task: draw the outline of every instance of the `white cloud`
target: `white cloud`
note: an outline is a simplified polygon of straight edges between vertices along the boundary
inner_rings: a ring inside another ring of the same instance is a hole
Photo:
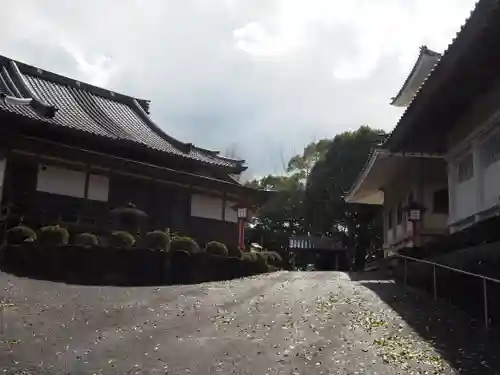
[[[333,57],[332,68],[334,77],[342,79],[358,79],[368,77],[376,67],[382,56],[390,54],[404,57],[405,63],[409,59],[413,59],[417,46],[429,43],[439,50],[444,50],[457,26],[464,21],[472,2],[442,1],[437,3],[429,0],[408,1],[390,0],[369,1],[365,0],[278,0],[279,5],[273,17],[263,13],[261,20],[254,20],[234,32],[238,45],[243,51],[258,57],[285,57],[301,48],[306,49],[309,45],[314,44],[318,28],[349,29],[354,36],[349,41],[354,47],[355,53],[339,59]],[[319,48],[329,48],[333,51],[346,47],[341,43],[338,45],[323,45]]]
[[[281,171],[282,160],[311,140],[335,134],[365,124],[391,130],[402,111],[388,105],[389,100],[398,90],[414,62],[420,46],[424,44],[439,51],[444,50],[473,7],[474,0],[307,0],[88,0],[84,2],[52,0],[3,0],[0,18],[0,53],[84,81],[152,100],[152,113],[157,123],[174,136],[194,142],[208,148],[225,150],[229,147],[247,160],[252,171],[259,174]]]

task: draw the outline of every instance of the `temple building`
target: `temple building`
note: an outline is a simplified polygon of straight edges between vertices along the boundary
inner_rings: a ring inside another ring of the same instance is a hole
[[[445,52],[429,71],[418,76],[426,78],[411,89],[409,94],[399,94],[393,102],[407,104],[405,111],[393,131],[380,149],[374,150],[367,164],[349,193],[346,201],[355,203],[383,204],[385,213],[385,250],[396,250],[403,247],[423,246],[429,230],[458,239],[455,241],[458,247],[500,239],[497,228],[500,213],[500,2],[497,0],[479,0],[470,17]],[[407,222],[411,210],[418,208],[421,218]],[[400,238],[407,238],[404,244],[398,241]],[[407,100],[413,89],[413,99]],[[413,204],[405,208],[405,202]]]
[[[415,152],[411,153],[403,152],[393,152],[383,145],[373,150],[362,172],[353,186],[346,199],[348,203],[383,205],[384,243],[384,249],[386,253],[408,247],[418,247],[438,236],[442,236],[447,233],[446,223],[448,211],[448,200],[446,170],[446,165],[443,157],[438,154]],[[406,107],[412,100],[440,57],[440,55],[424,46],[420,48],[420,53],[409,75],[397,95],[392,100],[391,105]],[[410,221],[408,209],[413,202],[419,202],[427,207],[418,225]]]
[[[217,152],[182,142],[165,133],[149,116],[149,102],[88,84],[0,56],[0,191],[1,221],[5,227],[22,217],[35,225],[59,223],[68,227],[97,232],[108,226],[110,210],[130,202],[148,214],[148,229],[168,229],[192,236],[202,243],[213,239],[234,245],[238,240],[237,207],[258,205],[266,198],[264,193],[244,186],[239,182],[241,173],[246,169],[244,161],[223,157]]]

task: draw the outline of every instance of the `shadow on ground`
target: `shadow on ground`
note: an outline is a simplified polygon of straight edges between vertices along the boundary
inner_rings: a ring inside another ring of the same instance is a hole
[[[430,295],[417,289],[393,282],[383,272],[378,272],[349,273],[351,280],[356,281],[374,292],[388,305],[401,316],[414,331],[427,341],[431,343],[447,362],[460,374],[475,375],[500,374],[500,357],[497,352],[500,347],[500,329],[485,331],[483,322],[442,300],[434,301]]]

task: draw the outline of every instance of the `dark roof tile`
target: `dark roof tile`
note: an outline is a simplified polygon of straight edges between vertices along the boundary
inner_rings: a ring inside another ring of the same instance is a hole
[[[190,159],[206,164],[243,170],[244,161],[221,157],[218,152],[210,151],[181,142],[163,132],[148,116],[149,102],[145,100],[140,100],[79,82],[0,56],[0,91],[17,98],[30,97],[35,98],[49,105],[55,106],[58,110],[54,118],[50,119],[40,117],[34,110],[28,107],[7,105],[0,103],[0,109],[34,119],[50,122],[54,124],[113,139],[128,140],[155,150],[173,155]]]

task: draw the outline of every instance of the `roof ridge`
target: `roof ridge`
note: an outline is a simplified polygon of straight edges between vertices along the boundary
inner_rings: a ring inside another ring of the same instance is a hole
[[[0,70],[5,70],[8,78],[12,80],[11,74],[16,82],[10,83],[16,91],[16,95],[20,96],[28,95],[32,98],[35,105],[48,114],[53,115],[57,109],[53,106],[49,104],[45,104],[46,98],[42,101],[34,91],[39,92],[31,86],[31,80],[41,80],[53,85],[59,85],[69,90],[75,90],[79,92],[85,92],[100,98],[126,106],[137,115],[148,128],[159,137],[173,148],[176,149],[175,153],[183,154],[187,157],[204,163],[203,159],[207,159],[208,163],[220,161],[222,163],[226,162],[239,170],[243,168],[244,160],[238,160],[225,157],[219,155],[219,151],[213,151],[201,148],[190,143],[183,142],[175,138],[167,133],[156,124],[149,114],[149,101],[122,94],[93,85],[86,83],[55,73],[0,55]],[[197,151],[198,155],[192,152]],[[19,93],[23,90],[23,95]]]
[[[405,90],[410,83],[416,72],[418,67],[422,60],[425,55],[438,58],[434,65],[435,66],[439,61],[442,55],[439,53],[430,49],[426,45],[422,45],[419,50],[419,54],[416,59],[412,68],[406,78],[403,84],[397,94],[397,95],[391,98],[391,105],[395,105],[396,101],[402,96]],[[433,66],[427,75],[427,76],[433,71]],[[420,86],[425,82],[426,78],[425,77]],[[415,91],[418,92],[419,88]]]
[[[2,62],[7,63],[7,65],[14,63],[21,74],[26,74],[37,77],[66,86],[69,86],[76,89],[84,89],[94,94],[110,100],[126,103],[129,100],[135,99],[147,113],[149,110],[149,100],[145,99],[142,99],[114,91],[72,78],[32,65],[1,55],[0,56],[0,66]]]
[[[194,145],[193,144],[193,148],[199,151],[211,154],[211,155],[220,159],[237,162],[244,163],[245,161],[244,159],[234,158],[233,158],[226,156],[220,155],[220,152],[222,151],[215,150],[211,150]]]
[[[476,34],[469,31],[478,25],[480,20],[488,17],[493,9],[499,6],[500,0],[477,0],[469,15],[456,33],[454,37],[442,54],[440,59],[436,63],[431,70],[416,92],[414,96],[397,122],[388,139],[388,143],[392,140],[395,134],[401,130],[400,126],[405,118],[413,111],[415,111],[416,102],[418,102],[419,95],[422,96],[422,92],[436,91],[440,85],[436,82],[438,78],[435,78],[440,71],[446,68],[442,67],[447,64],[454,64],[457,59],[457,48],[458,43],[470,43],[470,39],[483,30],[476,30]],[[434,87],[430,86],[434,83]]]

